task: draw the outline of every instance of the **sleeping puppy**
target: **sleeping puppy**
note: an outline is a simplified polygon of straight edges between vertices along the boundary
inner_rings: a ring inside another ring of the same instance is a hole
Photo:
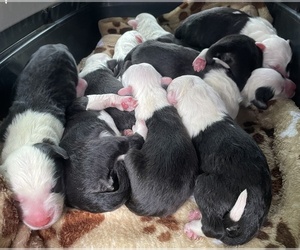
[[[130,51],[124,59],[124,61],[120,61],[116,68],[115,73],[119,78],[125,72],[129,65],[134,64],[146,63],[150,64],[163,76],[167,76],[173,78],[186,74],[195,74],[194,70],[192,66],[193,61],[199,54],[199,52],[190,48],[189,48],[175,44],[170,44],[162,42],[155,40],[148,40],[138,45]]]
[[[115,45],[114,50],[113,59],[117,60],[123,60],[130,51],[139,44],[141,44],[145,40],[141,34],[138,31],[134,30],[129,30],[131,31],[126,31],[117,41]]]
[[[64,173],[66,205],[72,207],[95,213],[112,211],[121,206],[128,199],[130,192],[130,185],[127,173],[123,161],[117,161],[118,157],[127,153],[130,147],[140,149],[144,141],[143,137],[137,133],[127,137],[121,135],[116,126],[113,120],[105,110],[100,111],[86,110],[86,108],[90,109],[92,102],[96,102],[94,105],[94,110],[96,104],[100,109],[110,106],[116,107],[123,111],[124,110],[130,111],[135,107],[136,103],[134,99],[130,97],[120,97],[116,95],[110,94],[101,96],[102,98],[95,99],[87,97],[78,98],[67,110],[67,124],[61,141],[60,146],[66,150],[70,157],[67,162]]]
[[[129,150],[124,159],[131,186],[131,195],[126,205],[130,210],[138,215],[149,216],[167,216],[172,214],[192,195],[195,177],[198,173],[198,163],[196,153],[188,134],[175,108],[169,104],[166,95],[166,91],[161,87],[161,83],[171,80],[168,78],[163,78],[150,64],[142,63],[141,64],[133,65],[128,68],[122,78],[122,82],[125,88],[120,90],[118,94],[131,94],[138,100],[138,105],[135,110],[135,114],[137,123],[145,121],[148,130],[145,142],[140,150],[134,149]]]
[[[253,70],[262,67],[262,63],[263,59],[262,54],[262,50],[258,47],[253,39],[247,36],[238,34],[233,34],[222,38],[208,48],[201,51],[201,53],[197,56],[193,62],[194,69],[198,72],[205,69],[206,65],[212,65],[215,63],[215,59],[219,59],[227,65],[229,71],[231,72],[233,80],[234,80],[240,90],[242,90]],[[197,75],[202,77],[202,79],[205,74],[205,70],[202,74],[200,73]]]
[[[64,160],[68,158],[67,152],[58,146],[64,129],[65,119],[65,110],[76,97],[76,88],[81,88],[84,81],[78,79],[76,62],[66,46],[59,44],[42,46],[34,53],[17,80],[16,94],[8,116],[2,124],[1,130],[4,134],[5,143],[2,153],[2,163],[0,170],[8,182],[19,204],[22,220],[27,226],[34,230],[47,228],[56,222],[60,217],[63,211],[64,201],[64,194],[62,176]],[[85,91],[81,89],[80,94]]]
[[[242,98],[242,104],[246,107],[252,104],[260,109],[267,109],[268,105],[268,101],[275,99],[282,98],[291,98],[295,95],[296,84],[289,79],[285,78],[279,73],[273,69],[265,68],[260,68],[253,71],[245,86],[241,92]]]
[[[276,30],[268,21],[261,17],[252,17],[242,11],[226,7],[215,7],[191,15],[184,20],[175,31],[174,35],[183,45],[192,47],[201,50],[209,47],[220,39],[228,35],[235,34],[241,34],[246,35],[254,39],[263,52],[263,67],[271,68],[276,70],[284,76],[289,77],[289,66],[292,56],[292,52],[289,40],[286,40],[278,36]]]
[[[85,65],[79,75],[81,77],[87,81],[88,85],[85,91],[85,95],[104,94],[112,93],[115,94],[123,87],[122,83],[115,77],[113,73],[108,67],[107,63],[113,59],[105,53],[96,53],[87,58]],[[118,108],[109,107],[104,110],[113,118],[113,119],[118,129],[123,132],[124,130],[131,129],[135,122],[134,111],[126,112],[116,109]]]
[[[145,40],[149,40],[156,39],[162,36],[171,34],[171,33],[163,29],[158,23],[155,17],[152,15],[148,13],[140,13],[140,14],[135,17],[137,18],[128,21],[128,23],[133,29],[137,31],[143,36]]]
[[[223,102],[217,93],[198,76],[182,76],[173,80],[167,88],[167,98],[177,109],[192,139],[199,161],[200,174],[196,180],[194,192],[195,199],[202,215],[185,225],[185,231],[190,238],[195,238],[199,236],[205,236],[215,238],[229,245],[237,245],[246,243],[255,236],[267,216],[271,201],[271,176],[265,156],[253,139],[228,116]]]

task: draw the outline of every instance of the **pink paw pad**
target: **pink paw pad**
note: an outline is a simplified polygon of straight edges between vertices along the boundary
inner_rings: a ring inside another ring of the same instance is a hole
[[[131,111],[134,110],[137,105],[137,100],[131,97],[126,97],[122,99],[121,105],[123,109],[123,110],[127,111]]]
[[[206,65],[206,61],[205,59],[201,57],[197,57],[196,59],[195,57],[195,61],[194,59],[192,66],[193,64],[194,71],[197,71],[198,72],[204,69]]]
[[[129,136],[134,134],[133,133],[132,129],[125,129],[123,132],[124,137],[125,136]]]
[[[188,216],[189,221],[198,220],[199,220],[203,217],[202,216],[199,210],[193,210],[195,211],[191,211]]]
[[[201,237],[199,236],[190,229],[186,227],[185,226],[184,231],[188,238],[192,240],[196,240],[197,239]]]

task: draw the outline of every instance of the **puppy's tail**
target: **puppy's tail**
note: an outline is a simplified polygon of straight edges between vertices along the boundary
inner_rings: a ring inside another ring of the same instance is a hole
[[[116,162],[111,174],[114,183],[112,191],[99,192],[92,194],[95,196],[93,200],[90,196],[89,201],[94,204],[87,204],[87,211],[94,213],[98,213],[107,212],[115,210],[124,204],[128,200],[130,193],[130,183],[124,161],[120,160]]]
[[[243,224],[245,224],[244,218],[241,216],[245,216],[244,211],[246,206],[248,194],[247,189],[246,189],[241,192],[236,201],[234,205],[231,209],[224,217],[223,221],[224,231],[225,229],[224,237],[221,239],[223,243],[230,245],[238,245],[243,244],[250,239],[249,238],[249,237],[244,235],[248,233],[246,233]],[[251,232],[251,229],[247,231]],[[247,226],[251,227],[250,225]]]

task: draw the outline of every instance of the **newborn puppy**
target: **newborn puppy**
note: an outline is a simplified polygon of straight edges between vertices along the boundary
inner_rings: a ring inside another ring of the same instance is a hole
[[[180,45],[166,43],[155,40],[149,40],[135,47],[125,58],[123,64],[120,65],[119,75],[122,75],[127,68],[128,67],[128,63],[133,64],[147,63],[152,65],[162,76],[167,76],[173,78],[186,74],[195,74],[192,64],[194,60],[199,54],[199,52],[190,48],[184,47]]]
[[[158,23],[155,17],[152,15],[148,13],[142,13],[138,15],[137,15],[135,19],[129,20],[128,23],[133,29],[133,30],[137,30],[144,38],[145,40],[149,40],[156,39],[159,37],[166,35],[171,34],[171,33],[163,29]]]
[[[255,236],[267,216],[271,202],[271,176],[265,156],[253,139],[228,116],[224,104],[219,96],[213,89],[197,76],[182,76],[173,80],[167,88],[167,98],[177,109],[188,131],[196,150],[199,161],[200,174],[196,180],[194,192],[195,199],[202,215],[185,225],[185,231],[190,238],[195,238],[199,236],[205,236],[215,238],[229,245],[237,245],[246,243]]]
[[[88,97],[78,98],[67,111],[67,124],[61,141],[60,146],[66,150],[70,157],[65,168],[65,192],[67,205],[79,209],[95,213],[112,211],[121,206],[128,199],[130,192],[130,185],[127,173],[123,161],[119,161],[118,157],[126,153],[132,147],[140,149],[144,141],[143,137],[136,133],[134,135],[126,137],[120,135],[112,118],[104,110],[100,111],[86,110],[90,106],[91,102],[98,102],[94,105],[99,105],[103,108],[112,105],[122,110],[131,110],[135,107],[136,103],[131,97],[120,97],[116,95],[110,94],[100,96],[98,100],[93,100],[88,103]]]
[[[253,70],[262,67],[262,52],[253,39],[247,36],[238,34],[233,34],[222,38],[208,48],[201,51],[201,53],[197,56],[193,62],[194,69],[198,72],[204,69],[206,65],[211,65],[215,63],[215,58],[219,59],[227,65],[228,69],[231,73],[235,82],[240,90],[242,90]],[[203,74],[205,74],[205,70]]]
[[[280,98],[291,98],[295,95],[296,84],[289,79],[282,77],[282,75],[276,71],[272,69],[264,68],[260,68],[253,71],[245,86],[241,92],[242,98],[242,104],[246,107],[251,104],[255,105],[258,109],[267,109],[268,105],[267,104],[269,100]]]
[[[113,59],[118,60],[123,60],[130,51],[139,44],[141,44],[145,40],[141,34],[138,31],[134,30],[133,30],[125,32],[117,41],[114,50]]]
[[[244,34],[254,39],[263,52],[263,67],[271,68],[276,70],[284,76],[289,76],[288,67],[292,57],[292,51],[288,40],[286,40],[278,36],[276,30],[268,21],[261,17],[252,17],[239,10],[226,7],[214,7],[189,16],[179,25],[174,34],[177,39],[180,40],[183,45],[192,47],[201,50],[209,47],[220,39],[231,34]]]
[[[85,95],[102,94],[106,94],[111,93],[116,94],[119,89],[123,88],[122,84],[114,75],[112,71],[108,68],[107,64],[111,59],[111,57],[104,53],[97,53],[92,55],[87,59],[84,67],[79,76],[85,79],[89,83],[85,91]],[[131,129],[135,122],[134,111],[128,112],[124,112],[112,107],[105,108],[105,110],[113,119],[119,131],[123,131],[127,129]]]
[[[168,78],[164,78],[150,65],[142,62],[141,64],[133,65],[127,69],[122,78],[122,82],[125,88],[120,90],[118,94],[130,94],[138,100],[138,105],[135,110],[135,114],[137,122],[145,121],[148,132],[145,142],[140,150],[134,149],[129,150],[124,159],[131,186],[131,195],[125,206],[138,215],[149,216],[167,216],[172,214],[192,195],[195,177],[198,173],[198,163],[196,153],[188,134],[175,108],[169,104],[166,95],[166,91],[161,87],[161,83],[171,80]]]
[[[34,53],[17,80],[16,94],[8,116],[2,124],[1,130],[4,134],[5,141],[2,153],[2,164],[0,168],[1,172],[5,177],[9,184],[19,205],[22,221],[29,227],[34,230],[47,228],[56,222],[60,217],[63,211],[64,195],[62,176],[64,160],[68,158],[67,153],[58,145],[64,130],[65,118],[65,110],[76,97],[76,87],[83,87],[83,81],[79,82],[76,62],[66,46],[59,44],[42,46]]]

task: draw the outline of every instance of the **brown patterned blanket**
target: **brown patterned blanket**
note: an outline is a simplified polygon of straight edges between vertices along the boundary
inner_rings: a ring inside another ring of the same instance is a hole
[[[153,217],[142,217],[134,215],[124,206],[112,212],[95,214],[67,208],[59,221],[48,229],[36,231],[32,231],[20,222],[16,206],[3,178],[0,175],[0,247],[40,247],[63,248],[67,247],[104,248],[112,247],[117,248],[196,248],[205,247],[226,248],[226,246],[217,244],[212,239],[204,238],[193,240],[189,239],[183,232],[183,227],[188,221],[188,213],[197,207],[193,200],[189,200],[173,215],[165,218]],[[300,186],[300,135],[300,110],[292,100],[280,99],[275,101],[271,101],[268,110],[262,111],[252,108],[241,108],[236,121],[250,134],[262,149],[267,158],[272,175],[273,200],[267,221],[254,239],[238,248],[247,248],[251,247],[260,248],[276,248],[280,247],[295,248],[299,246],[300,230],[300,196],[299,192]],[[169,30],[173,30],[180,16],[186,16],[195,11],[200,11],[218,3],[184,3],[173,11],[164,15],[158,19],[163,26],[169,26]],[[108,31],[114,27],[121,27],[115,23],[121,21],[124,29],[126,25],[125,19],[113,19],[100,20],[99,24],[103,43],[92,53],[104,52],[112,54],[114,45],[119,35],[104,34],[104,30]],[[264,6],[259,3],[252,4],[246,3],[234,3],[236,9],[246,8],[257,11],[255,15],[262,13],[266,18],[270,17]],[[78,67],[81,68],[84,64],[84,59]],[[117,34],[123,34],[119,29]],[[223,2],[218,5],[229,4]]]

